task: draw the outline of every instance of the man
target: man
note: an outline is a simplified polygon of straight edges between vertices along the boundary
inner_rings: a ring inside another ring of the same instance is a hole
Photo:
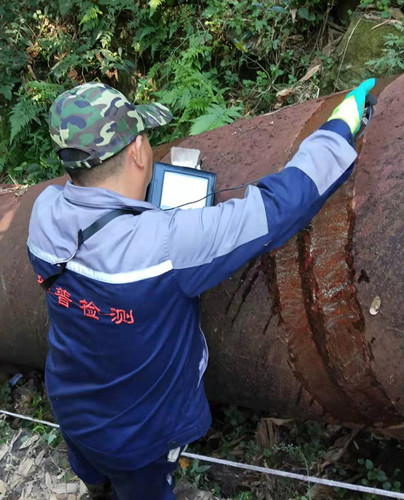
[[[280,246],[307,224],[331,195],[350,175],[356,155],[352,145],[354,135],[359,129],[366,96],[376,83],[372,78],[350,93],[323,126],[303,142],[298,152],[280,173],[266,176],[257,186],[249,186],[243,199],[233,199],[214,207],[165,212],[143,201],[152,175],[152,151],[144,130],[170,122],[169,110],[162,105],[135,106],[116,90],[99,83],[84,84],[59,96],[50,109],[50,132],[58,154],[72,180],[64,186],[51,186],[44,190],[35,202],[30,223],[28,245],[30,259],[40,282],[45,290],[50,321],[46,382],[50,402],[67,444],[72,468],[88,486],[92,498],[111,498],[111,490],[119,500],[166,500],[175,498],[170,483],[171,473],[176,469],[180,448],[205,434],[212,421],[202,381],[208,358],[206,343],[200,328],[198,297],[202,292],[224,280],[250,259]]]

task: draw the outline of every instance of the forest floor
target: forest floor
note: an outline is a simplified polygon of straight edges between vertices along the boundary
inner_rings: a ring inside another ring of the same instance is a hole
[[[206,437],[191,445],[187,451],[214,457],[308,475],[398,491],[404,483],[404,447],[400,442],[360,430],[310,421],[284,420],[258,414],[250,410],[234,407],[213,407],[213,424]],[[70,469],[65,445],[57,429],[2,415],[0,419],[0,500],[75,500],[87,498],[85,486]],[[318,486],[217,465],[211,465],[182,457],[176,475],[178,500],[273,500],[368,499],[372,496]],[[47,421],[53,420],[44,389],[42,375],[37,372],[28,372],[11,389],[9,379],[0,384],[0,408],[20,414]]]

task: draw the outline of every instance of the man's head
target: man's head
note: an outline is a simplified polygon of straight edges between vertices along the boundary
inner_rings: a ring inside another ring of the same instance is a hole
[[[129,102],[124,95],[109,86],[99,83],[87,83],[79,86],[62,94],[55,100],[50,109],[50,134],[57,153],[63,165],[76,184],[88,186],[105,186],[114,177],[124,174],[127,181],[133,178],[133,182],[150,182],[152,170],[152,154],[145,130],[169,123],[172,118],[170,111],[162,104],[136,105]]]

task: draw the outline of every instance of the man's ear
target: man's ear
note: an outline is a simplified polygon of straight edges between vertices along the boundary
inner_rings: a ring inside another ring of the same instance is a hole
[[[142,146],[143,138],[141,134],[138,134],[135,139],[128,147],[128,159],[138,167],[138,168],[143,169],[145,168],[145,159],[143,154],[143,150]]]

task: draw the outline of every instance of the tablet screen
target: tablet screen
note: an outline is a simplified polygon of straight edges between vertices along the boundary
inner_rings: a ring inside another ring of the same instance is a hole
[[[208,179],[202,177],[166,171],[164,177],[160,208],[165,209],[174,207],[205,197],[208,193]],[[185,209],[206,207],[206,199],[181,207]]]

